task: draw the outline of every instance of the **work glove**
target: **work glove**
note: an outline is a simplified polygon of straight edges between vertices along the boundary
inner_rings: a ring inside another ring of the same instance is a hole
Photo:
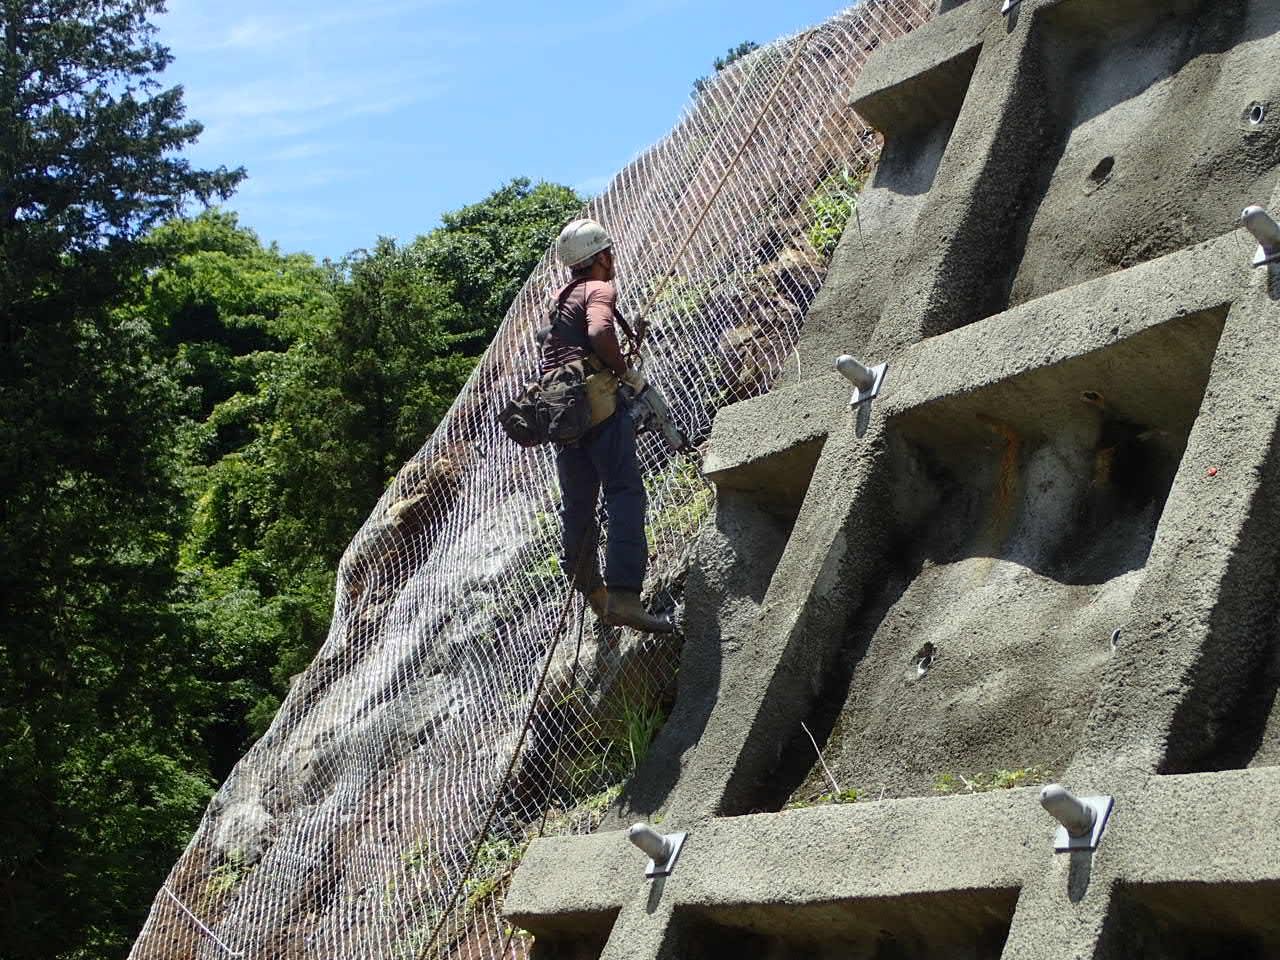
[[[629,367],[621,377],[621,381],[627,385],[638,395],[643,391],[646,385],[646,381],[642,373],[637,369]]]

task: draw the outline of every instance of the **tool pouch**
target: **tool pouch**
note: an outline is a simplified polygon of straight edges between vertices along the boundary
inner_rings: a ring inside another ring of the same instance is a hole
[[[616,378],[594,356],[558,367],[544,375],[539,381],[528,384],[516,398],[508,402],[498,417],[499,423],[509,437],[522,446],[529,447],[549,442],[564,444],[576,442],[590,429],[613,413],[616,405]]]
[[[540,382],[539,418],[544,427],[547,441],[562,444],[576,442],[593,426],[591,401],[589,397],[587,367],[583,361],[575,361],[548,372]]]
[[[586,358],[565,364],[546,373],[536,382],[528,383],[516,398],[508,402],[498,416],[499,423],[510,438],[522,446],[529,447],[549,442],[564,444],[576,442],[589,430],[613,414],[617,404],[618,378],[592,353],[585,332],[572,329],[561,312],[571,283],[550,313],[552,328],[558,327],[565,341],[582,346],[587,352]]]
[[[603,367],[593,355],[589,361],[594,361],[599,367],[585,379],[590,411],[590,426],[594,427],[605,420],[615,412],[617,405],[618,379],[614,373]]]

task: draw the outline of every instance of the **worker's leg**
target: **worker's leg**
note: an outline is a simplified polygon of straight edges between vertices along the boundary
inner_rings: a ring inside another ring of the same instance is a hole
[[[646,504],[646,496],[637,457],[634,427],[624,411],[620,410],[597,428],[598,434],[589,444],[590,455],[604,492],[605,509],[608,520],[605,581],[609,588],[639,592],[643,584],[647,557],[647,546],[644,527]]]
[[[565,446],[558,450],[556,460],[562,498],[562,525],[564,569],[577,589],[587,594],[596,587],[599,577],[596,556],[598,541],[596,514],[600,484],[591,456],[585,446]]]

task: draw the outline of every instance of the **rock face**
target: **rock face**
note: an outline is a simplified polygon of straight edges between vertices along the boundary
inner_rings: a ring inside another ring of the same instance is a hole
[[[1014,0],[943,1],[937,19],[873,55],[852,91],[853,107],[886,138],[880,163],[839,246],[781,387],[719,412],[703,468],[719,489],[714,526],[702,536],[687,590],[688,635],[673,714],[605,824],[618,829],[641,818],[689,835],[673,875],[645,886],[642,857],[616,832],[534,842],[505,901],[508,917],[538,936],[534,956],[629,958],[1099,958],[1280,957],[1280,640],[1277,629],[1280,266],[1250,267],[1256,242],[1237,225],[1246,205],[1280,206],[1280,5],[1242,0]],[[1054,823],[1036,801],[1040,782],[1115,800],[1098,849],[1054,854]],[[890,365],[881,395],[850,411],[850,384],[827,370],[841,352]]]
[[[257,960],[447,957],[505,959],[530,947],[498,912],[514,868],[534,834],[587,834],[597,826],[642,758],[681,686],[695,691],[695,712],[717,697],[717,680],[691,664],[678,674],[682,636],[646,636],[598,625],[566,581],[561,557],[558,484],[552,448],[520,448],[503,436],[494,416],[538,367],[538,330],[565,271],[548,255],[524,286],[471,379],[424,448],[400,470],[341,560],[331,629],[315,660],[293,683],[274,722],[221,787],[192,842],[166,881],[131,955],[136,960],[245,956]],[[808,444],[778,461],[784,502],[764,513],[726,510],[696,575],[690,572],[695,537],[712,516],[717,494],[697,469],[716,409],[767,391],[782,367],[812,370],[814,358],[794,354],[796,339],[879,145],[877,135],[847,108],[848,91],[870,53],[933,16],[930,0],[869,0],[804,33],[763,47],[710,79],[669,136],[629,164],[586,209],[619,240],[622,310],[651,321],[643,365],[695,447],[676,456],[654,431],[637,438],[647,497],[648,603],[684,623],[692,648],[712,652],[756,630],[761,599],[796,519],[821,444]],[[692,578],[697,602],[683,602]]]

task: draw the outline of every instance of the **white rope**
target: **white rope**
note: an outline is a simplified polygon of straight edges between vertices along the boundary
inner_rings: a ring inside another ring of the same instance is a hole
[[[206,925],[168,888],[165,884],[162,889],[180,909],[199,929],[225,952],[232,957],[245,957],[244,951],[237,951],[230,947],[223,941]]]

